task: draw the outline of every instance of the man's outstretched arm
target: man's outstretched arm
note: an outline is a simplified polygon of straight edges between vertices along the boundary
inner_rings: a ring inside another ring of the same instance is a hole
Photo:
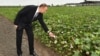
[[[49,30],[43,19],[43,14],[41,14],[38,19],[38,20],[45,32],[48,32]]]
[[[55,37],[55,35],[50,31],[49,30],[43,19],[43,14],[41,14],[39,20],[38,18],[39,22],[46,33],[48,33],[50,37]]]

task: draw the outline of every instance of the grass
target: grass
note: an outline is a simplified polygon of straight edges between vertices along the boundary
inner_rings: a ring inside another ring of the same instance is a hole
[[[21,8],[22,7],[0,7],[0,15],[2,15],[6,17],[11,21],[13,22],[17,13]]]

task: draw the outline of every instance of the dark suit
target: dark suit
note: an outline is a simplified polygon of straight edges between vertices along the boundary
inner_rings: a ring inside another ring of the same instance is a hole
[[[28,5],[30,6],[27,6],[20,10],[17,15],[15,19],[14,24],[18,26],[16,30],[16,42],[17,50],[17,54],[22,54],[21,46],[22,42],[22,39],[23,29],[25,29],[28,36],[29,48],[30,54],[33,54],[34,48],[33,43],[34,45],[33,41],[34,43],[33,39],[35,38],[33,38],[34,36],[32,28],[32,22],[36,21],[37,19],[43,28],[46,33],[48,30],[48,29],[45,23],[44,24],[43,15],[42,13],[39,13],[37,17],[34,18],[33,16],[34,16],[37,9],[37,6],[32,5]]]

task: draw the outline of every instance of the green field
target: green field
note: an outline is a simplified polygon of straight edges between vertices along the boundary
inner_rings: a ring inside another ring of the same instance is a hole
[[[54,32],[57,36],[57,39],[53,40],[48,37],[48,36],[43,30],[40,26],[40,23],[39,25],[38,21],[33,23],[36,27],[35,26],[35,31],[33,31],[37,34],[35,34],[41,41],[43,43],[47,46],[53,49],[57,52],[61,54],[61,56],[100,56],[100,21],[99,23],[100,19],[100,6],[86,6],[82,7],[49,7],[49,9],[45,15],[44,13],[44,19],[46,23],[50,30]],[[16,14],[21,8],[15,7],[13,8],[9,7],[11,8],[7,7],[9,8],[0,7],[0,14],[6,17],[13,22],[14,19]]]

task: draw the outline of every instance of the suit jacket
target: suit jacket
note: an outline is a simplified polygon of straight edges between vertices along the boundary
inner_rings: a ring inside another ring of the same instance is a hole
[[[15,19],[14,24],[19,26],[32,25],[32,22],[38,20],[41,25],[45,31],[46,33],[48,30],[48,29],[43,19],[43,14],[41,13],[40,12],[36,18],[35,17],[33,21],[33,16],[34,16],[36,11],[38,7],[33,5],[28,5],[30,6],[25,6],[24,8],[19,11]]]

